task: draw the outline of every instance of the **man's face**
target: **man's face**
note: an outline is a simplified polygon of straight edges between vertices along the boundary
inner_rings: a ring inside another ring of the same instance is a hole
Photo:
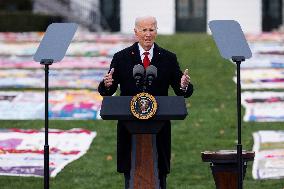
[[[143,49],[147,51],[148,50],[151,48],[154,42],[157,35],[157,30],[155,22],[153,19],[144,19],[146,20],[142,20],[139,22],[134,30],[136,36],[140,45],[141,45]]]

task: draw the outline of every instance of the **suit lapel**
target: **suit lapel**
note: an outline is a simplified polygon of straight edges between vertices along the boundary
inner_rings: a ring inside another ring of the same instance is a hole
[[[130,49],[130,54],[132,61],[134,65],[139,64],[143,65],[142,64],[142,61],[141,61],[139,49],[138,44],[138,42],[137,42],[133,44]]]
[[[151,65],[157,66],[159,62],[160,56],[161,56],[160,47],[155,43],[154,42],[153,56],[151,61]]]

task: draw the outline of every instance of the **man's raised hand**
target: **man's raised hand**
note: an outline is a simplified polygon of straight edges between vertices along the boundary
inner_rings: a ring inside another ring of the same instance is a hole
[[[112,68],[109,73],[105,75],[104,80],[104,84],[106,88],[108,88],[112,85],[114,80],[113,80],[112,76],[114,72],[114,68]]]
[[[180,86],[182,90],[186,90],[190,82],[190,78],[188,74],[188,70],[187,68],[184,72],[182,77],[181,78]]]

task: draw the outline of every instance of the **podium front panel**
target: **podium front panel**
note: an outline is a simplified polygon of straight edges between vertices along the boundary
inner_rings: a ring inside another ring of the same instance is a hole
[[[102,107],[100,113],[102,119],[107,120],[138,120],[138,119],[134,117],[130,111],[130,104],[132,97],[133,96],[106,96],[103,98]],[[188,115],[187,110],[185,105],[185,101],[183,96],[155,96],[156,100],[158,104],[158,108],[156,114],[151,120],[183,120]]]

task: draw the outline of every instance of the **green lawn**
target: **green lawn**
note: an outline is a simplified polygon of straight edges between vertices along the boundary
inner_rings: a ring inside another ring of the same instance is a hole
[[[171,173],[168,178],[168,188],[173,189],[214,189],[214,183],[209,164],[201,161],[201,152],[207,150],[235,149],[237,134],[236,123],[236,86],[232,80],[235,70],[235,66],[231,63],[221,58],[211,37],[203,34],[178,34],[171,36],[160,36],[157,41],[159,45],[176,53],[182,69],[188,68],[195,91],[192,97],[186,100],[189,112],[189,116],[183,121],[173,121],[172,128],[172,156]],[[51,189],[119,189],[123,188],[123,176],[116,172],[116,122],[112,121],[50,121],[50,128],[54,128],[67,129],[75,127],[82,127],[88,129],[97,131],[98,135],[94,140],[88,153],[78,160],[70,164],[55,178],[50,181]],[[43,188],[43,178],[6,177],[0,176],[0,189],[36,189]],[[265,129],[282,129],[282,123],[243,123],[242,137],[243,148],[247,150],[251,150],[253,145],[252,132]],[[245,188],[250,189],[282,189],[284,186],[284,180],[274,180],[256,181],[252,179],[251,171],[252,163],[249,163],[246,176],[244,183]],[[44,127],[44,121],[0,121],[1,128],[19,127],[17,128],[40,128]]]

